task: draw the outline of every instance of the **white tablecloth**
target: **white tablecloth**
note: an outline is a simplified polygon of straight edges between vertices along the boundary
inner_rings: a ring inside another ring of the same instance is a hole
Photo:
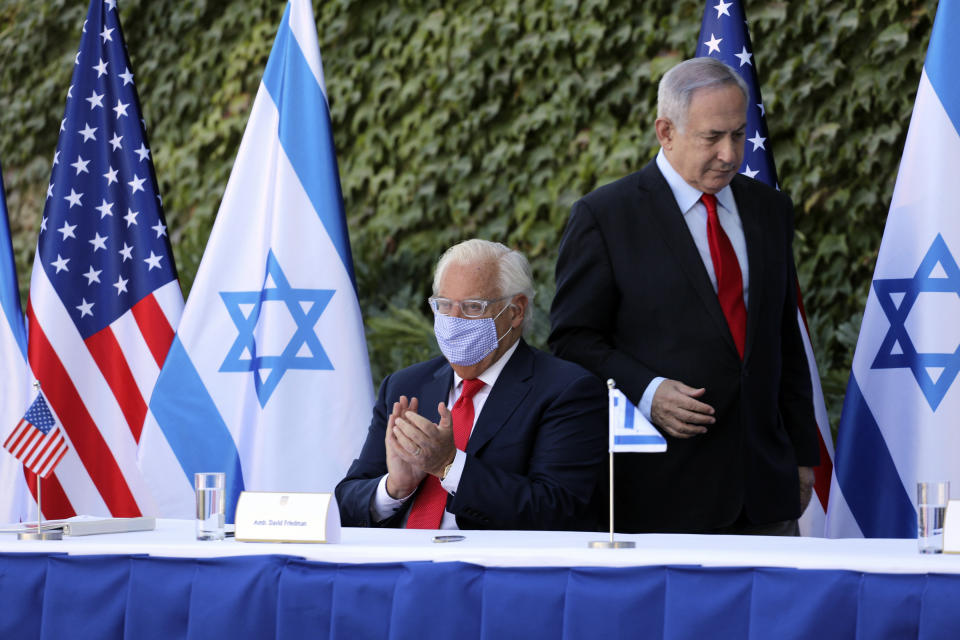
[[[668,535],[664,534],[618,535],[615,539],[635,541],[636,549],[588,549],[588,541],[608,539],[606,534],[578,532],[487,531],[429,531],[344,528],[340,544],[243,543],[233,540],[200,542],[194,539],[194,521],[160,519],[154,531],[65,538],[61,541],[20,541],[15,534],[0,534],[0,552],[42,552],[80,554],[142,554],[171,557],[208,557],[279,554],[332,563],[373,563],[406,561],[465,562],[487,566],[608,566],[679,565],[780,567],[811,569],[840,569],[884,573],[960,573],[960,555],[919,555],[916,540],[787,538],[751,536]],[[434,535],[460,533],[466,537],[462,542],[433,543]]]

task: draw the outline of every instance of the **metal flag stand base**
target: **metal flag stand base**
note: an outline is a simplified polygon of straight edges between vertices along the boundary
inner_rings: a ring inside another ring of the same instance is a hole
[[[590,541],[587,546],[592,549],[616,549],[635,548],[635,542],[631,541],[616,541],[614,538],[614,454],[611,447],[609,455],[609,540],[597,541]],[[616,385],[612,379],[608,379],[607,385],[610,390]]]
[[[38,473],[36,477],[37,487],[37,495],[38,517],[36,531],[26,531],[20,532],[17,536],[18,540],[62,540],[62,532],[58,530],[44,531],[42,529],[41,485],[41,479]]]
[[[62,540],[62,533],[59,531],[27,531],[18,533],[18,540]]]
[[[615,540],[608,541],[605,540],[601,541],[590,541],[588,547],[594,549],[610,549],[631,548],[635,548],[635,543],[632,541],[613,541]]]

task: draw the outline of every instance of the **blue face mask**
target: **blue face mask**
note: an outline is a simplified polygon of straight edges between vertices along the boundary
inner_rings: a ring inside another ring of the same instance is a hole
[[[494,318],[465,318],[435,313],[434,331],[439,347],[446,358],[452,365],[469,366],[476,364],[495,350],[500,340],[512,331],[512,327],[498,338]],[[503,313],[511,305],[507,305],[496,317]]]

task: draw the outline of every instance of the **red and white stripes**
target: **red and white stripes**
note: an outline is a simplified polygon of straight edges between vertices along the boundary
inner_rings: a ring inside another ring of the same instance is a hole
[[[182,297],[178,282],[172,281],[141,300],[129,311],[107,327],[84,341],[42,268],[34,268],[28,310],[29,360],[35,376],[55,413],[59,416],[72,447],[59,467],[43,484],[43,513],[52,518],[69,517],[78,513],[119,517],[131,517],[154,511],[152,498],[137,465],[137,449],[150,395],[182,311]],[[28,486],[35,492],[35,481],[28,477]]]
[[[806,354],[810,374],[815,417],[818,425],[818,436],[820,455],[820,465],[814,469],[815,475],[814,494],[799,522],[802,536],[824,537],[825,533],[825,523],[833,466],[834,449],[831,431],[818,371],[809,333],[803,302],[798,286],[798,311],[797,318]]]

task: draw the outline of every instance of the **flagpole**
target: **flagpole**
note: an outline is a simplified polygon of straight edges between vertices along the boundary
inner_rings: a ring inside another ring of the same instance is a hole
[[[56,530],[42,531],[42,521],[41,484],[41,477],[38,473],[36,476],[37,490],[37,505],[38,511],[36,527],[36,531],[30,530],[18,533],[18,540],[62,540],[62,531]]]
[[[615,541],[614,536],[614,453],[611,439],[611,445],[608,446],[609,452],[609,517],[609,540],[599,541],[590,541],[587,546],[592,549],[608,549],[635,548],[635,542],[631,541]],[[615,383],[613,379],[607,379],[608,393],[615,388]]]
[[[614,503],[613,499],[614,485],[614,454],[612,450],[608,452],[609,458],[609,523],[610,537],[609,541],[612,545],[614,542]]]

